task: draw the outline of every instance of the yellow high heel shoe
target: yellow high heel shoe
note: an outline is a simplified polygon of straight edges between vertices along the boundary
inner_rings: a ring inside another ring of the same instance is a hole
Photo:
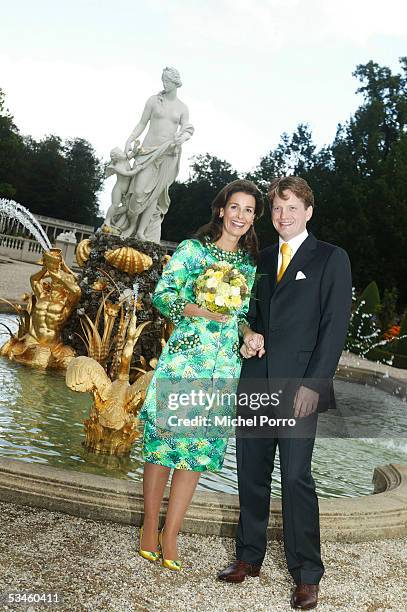
[[[163,534],[164,529],[162,529],[159,534],[159,542],[161,550],[162,558],[162,566],[168,569],[175,571],[179,571],[182,569],[182,565],[180,561],[179,560],[175,560],[165,559],[164,557],[164,553],[162,540]]]
[[[142,550],[141,548],[141,544],[143,532],[143,526],[141,526],[140,529],[139,551],[138,551],[140,556],[147,560],[151,562],[154,562],[158,561],[161,557],[161,552],[159,551],[150,551]]]

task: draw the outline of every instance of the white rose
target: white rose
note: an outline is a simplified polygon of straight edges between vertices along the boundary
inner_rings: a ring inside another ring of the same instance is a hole
[[[219,281],[214,277],[212,277],[208,279],[205,284],[206,284],[206,287],[211,288],[215,288],[217,285]]]

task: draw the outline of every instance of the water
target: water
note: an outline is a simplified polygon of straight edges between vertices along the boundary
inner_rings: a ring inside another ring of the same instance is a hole
[[[0,201],[0,220],[3,218],[12,219],[16,220],[16,224],[20,223],[29,231],[45,251],[51,250],[52,246],[45,232],[40,224],[28,209],[14,201],[2,198]]]
[[[0,358],[0,456],[102,475],[139,481],[142,477],[142,462],[140,458],[140,439],[136,443],[129,458],[121,458],[104,456],[87,453],[81,443],[84,438],[82,421],[88,416],[91,399],[87,394],[74,393],[65,386],[64,377],[61,373],[44,372],[13,363],[4,358]],[[374,491],[371,483],[374,467],[390,463],[407,463],[407,439],[386,437],[357,439],[317,438],[313,461],[313,472],[319,496],[325,498],[366,495]],[[350,406],[366,402],[373,414],[383,414],[390,405],[395,416],[393,425],[401,432],[407,429],[407,404],[379,390],[337,380],[335,384],[338,403]],[[199,486],[201,490],[237,492],[234,450],[234,441],[230,441],[222,473],[218,475],[208,473],[201,478]],[[279,467],[277,458],[273,490],[274,495],[280,494]],[[9,326],[13,316],[1,315],[0,320],[6,321]],[[7,334],[0,328],[0,344],[6,340]]]

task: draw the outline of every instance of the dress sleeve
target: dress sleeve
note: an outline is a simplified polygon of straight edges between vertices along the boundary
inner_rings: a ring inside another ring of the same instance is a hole
[[[243,336],[243,326],[246,325],[250,327],[250,324],[247,317],[249,310],[249,306],[253,301],[252,291],[254,284],[256,273],[256,267],[251,266],[248,274],[247,275],[247,284],[249,289],[249,293],[245,298],[243,302],[242,307],[237,317],[238,321],[238,328],[239,336]]]
[[[164,316],[171,319],[176,326],[182,318],[185,306],[190,300],[184,299],[181,294],[184,287],[189,276],[196,266],[196,262],[200,247],[200,243],[194,240],[183,240],[178,246],[167,265],[164,267],[162,275],[156,287],[152,300],[153,304],[160,312]]]

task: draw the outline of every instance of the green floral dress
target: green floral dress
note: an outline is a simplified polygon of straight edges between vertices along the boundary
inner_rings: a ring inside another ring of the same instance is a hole
[[[215,380],[226,380],[236,390],[241,368],[241,359],[239,349],[238,326],[245,318],[249,304],[250,296],[246,297],[240,310],[231,316],[227,323],[220,323],[201,317],[187,317],[182,314],[186,303],[195,303],[194,286],[195,279],[210,266],[221,261],[228,261],[244,275],[250,292],[254,282],[256,269],[249,254],[241,249],[237,253],[222,250],[213,243],[207,240],[204,246],[199,240],[192,239],[181,242],[163,271],[153,296],[153,304],[164,316],[170,318],[175,324],[174,330],[162,352],[149,387],[139,417],[144,420],[143,457],[145,461],[172,468],[199,471],[219,471],[222,467],[228,439],[208,430],[205,434],[194,437],[190,432],[184,437],[178,433],[173,435],[162,428],[157,415],[160,403],[157,382],[166,383],[196,381],[203,387],[208,384],[213,386]],[[224,414],[235,415],[235,405],[224,407]],[[209,410],[199,406],[198,411],[207,415]]]

